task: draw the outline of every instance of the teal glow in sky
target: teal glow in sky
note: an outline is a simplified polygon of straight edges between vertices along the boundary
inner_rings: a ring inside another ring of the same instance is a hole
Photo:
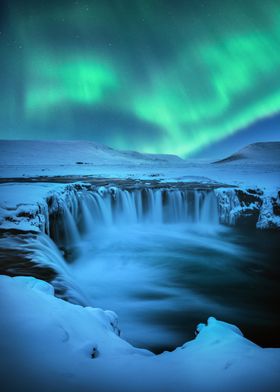
[[[116,148],[163,153],[173,153],[186,156],[195,154],[239,133],[261,120],[263,127],[262,139],[280,139],[279,119],[280,103],[280,6],[279,0],[210,0],[206,1],[146,0],[46,1],[40,0],[32,1],[8,0],[1,3],[1,20],[0,47],[1,51],[0,102],[1,138],[22,139],[87,139],[102,142]],[[257,141],[260,137],[249,132],[248,142]],[[263,120],[267,118],[270,125],[268,129]],[[275,124],[271,127],[271,117],[275,118]]]

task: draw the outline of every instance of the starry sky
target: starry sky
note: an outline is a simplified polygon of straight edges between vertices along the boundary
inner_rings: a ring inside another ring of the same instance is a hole
[[[280,0],[113,0],[61,0],[1,0],[0,25],[0,139],[83,139],[97,141],[119,149],[132,149],[145,152],[172,153],[185,157],[196,156],[207,156],[218,153],[222,156],[251,142],[280,139]]]

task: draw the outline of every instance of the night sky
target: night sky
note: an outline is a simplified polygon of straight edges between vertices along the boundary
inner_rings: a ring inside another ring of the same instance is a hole
[[[135,149],[139,151],[177,154],[183,156],[205,156],[218,152],[221,156],[250,142],[268,140],[280,140],[280,0],[274,0],[132,0],[58,1],[2,0],[0,19],[0,138],[11,139],[84,139],[98,141],[120,149]]]

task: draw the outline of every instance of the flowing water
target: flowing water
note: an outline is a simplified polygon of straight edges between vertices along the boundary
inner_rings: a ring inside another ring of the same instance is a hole
[[[277,346],[280,321],[277,315],[277,301],[280,293],[277,282],[280,272],[277,256],[279,252],[278,234],[236,229],[219,224],[219,215],[217,202],[214,191],[145,190],[127,191],[102,189],[97,192],[84,192],[79,195],[80,212],[77,214],[77,201],[73,210],[64,212],[65,220],[62,224],[67,232],[64,236],[78,250],[70,266],[73,275],[90,299],[91,305],[115,311],[119,316],[122,336],[135,345],[159,352],[164,349],[171,349],[194,337],[195,325],[213,316],[238,325],[248,338],[262,345]],[[62,238],[57,238],[57,242],[62,242]]]

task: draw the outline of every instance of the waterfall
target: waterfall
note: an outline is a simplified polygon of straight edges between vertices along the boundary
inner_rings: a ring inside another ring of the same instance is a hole
[[[2,256],[1,267],[8,275],[30,275],[51,282],[55,289],[56,296],[66,299],[70,302],[77,304],[85,305],[90,302],[76,283],[68,264],[65,261],[61,253],[56,245],[49,236],[42,232],[33,234],[28,233],[16,235],[10,234],[2,237],[0,243],[1,248],[5,249],[8,255],[6,259]]]
[[[217,198],[215,193],[213,192],[208,192],[205,198],[201,208],[201,218],[200,218],[202,222],[207,222],[216,225],[219,223],[219,216]]]
[[[64,226],[64,230],[66,237],[67,242],[70,243],[76,243],[79,241],[80,237],[76,222],[67,205],[66,205],[63,211],[64,215],[62,221],[62,222]],[[87,204],[86,203],[82,203],[82,209],[81,211],[84,218],[86,221],[87,216],[86,212],[87,208]]]
[[[215,191],[210,190],[160,188],[137,187],[132,189],[124,189],[113,186],[94,187],[76,184],[67,186],[60,192],[53,192],[42,206],[38,205],[38,210],[33,219],[37,222],[41,232],[28,234],[26,238],[22,235],[10,235],[2,239],[4,249],[10,249],[15,261],[14,265],[7,259],[7,271],[12,274],[22,274],[22,268],[29,271],[31,275],[51,281],[55,288],[56,294],[62,298],[66,298],[72,302],[83,304],[87,303],[83,294],[72,278],[71,268],[65,261],[70,262],[76,260],[83,255],[83,244],[98,238],[90,235],[95,233],[107,236],[107,228],[111,228],[122,235],[124,229],[129,232],[133,225],[141,225],[144,232],[149,225],[157,225],[181,224],[196,225],[200,224],[213,225],[219,223],[218,201]],[[158,226],[151,228],[158,230]]]
[[[197,224],[208,224],[213,225],[218,224],[219,220],[218,204],[216,195],[213,190],[198,190],[158,189],[145,188],[129,190],[125,190],[114,187],[102,187],[91,190],[70,191],[64,203],[60,205],[59,215],[56,219],[55,230],[53,237],[56,243],[65,250],[70,248],[73,250],[80,240],[82,236],[87,234],[94,230],[99,226],[125,225],[140,224],[176,224],[180,223]]]
[[[172,223],[193,223],[216,224],[219,220],[216,194],[212,191],[160,189],[151,189],[147,188],[136,190],[123,190],[116,188],[104,188],[101,193],[85,191],[80,198],[80,203],[87,205],[81,209],[82,216],[87,210],[92,220],[91,228],[95,223],[110,224],[120,224],[155,223],[159,224]],[[87,221],[88,217],[83,217],[83,221]],[[95,202],[91,202],[92,198]]]
[[[26,251],[32,256],[31,260],[35,261],[38,265],[51,267],[55,271],[56,275],[52,282],[55,289],[55,292],[58,297],[67,298],[68,301],[77,304],[87,304],[88,300],[85,295],[76,283],[67,264],[61,254],[55,243],[46,235],[41,233],[36,238],[27,240],[29,241],[22,245],[21,249]]]

